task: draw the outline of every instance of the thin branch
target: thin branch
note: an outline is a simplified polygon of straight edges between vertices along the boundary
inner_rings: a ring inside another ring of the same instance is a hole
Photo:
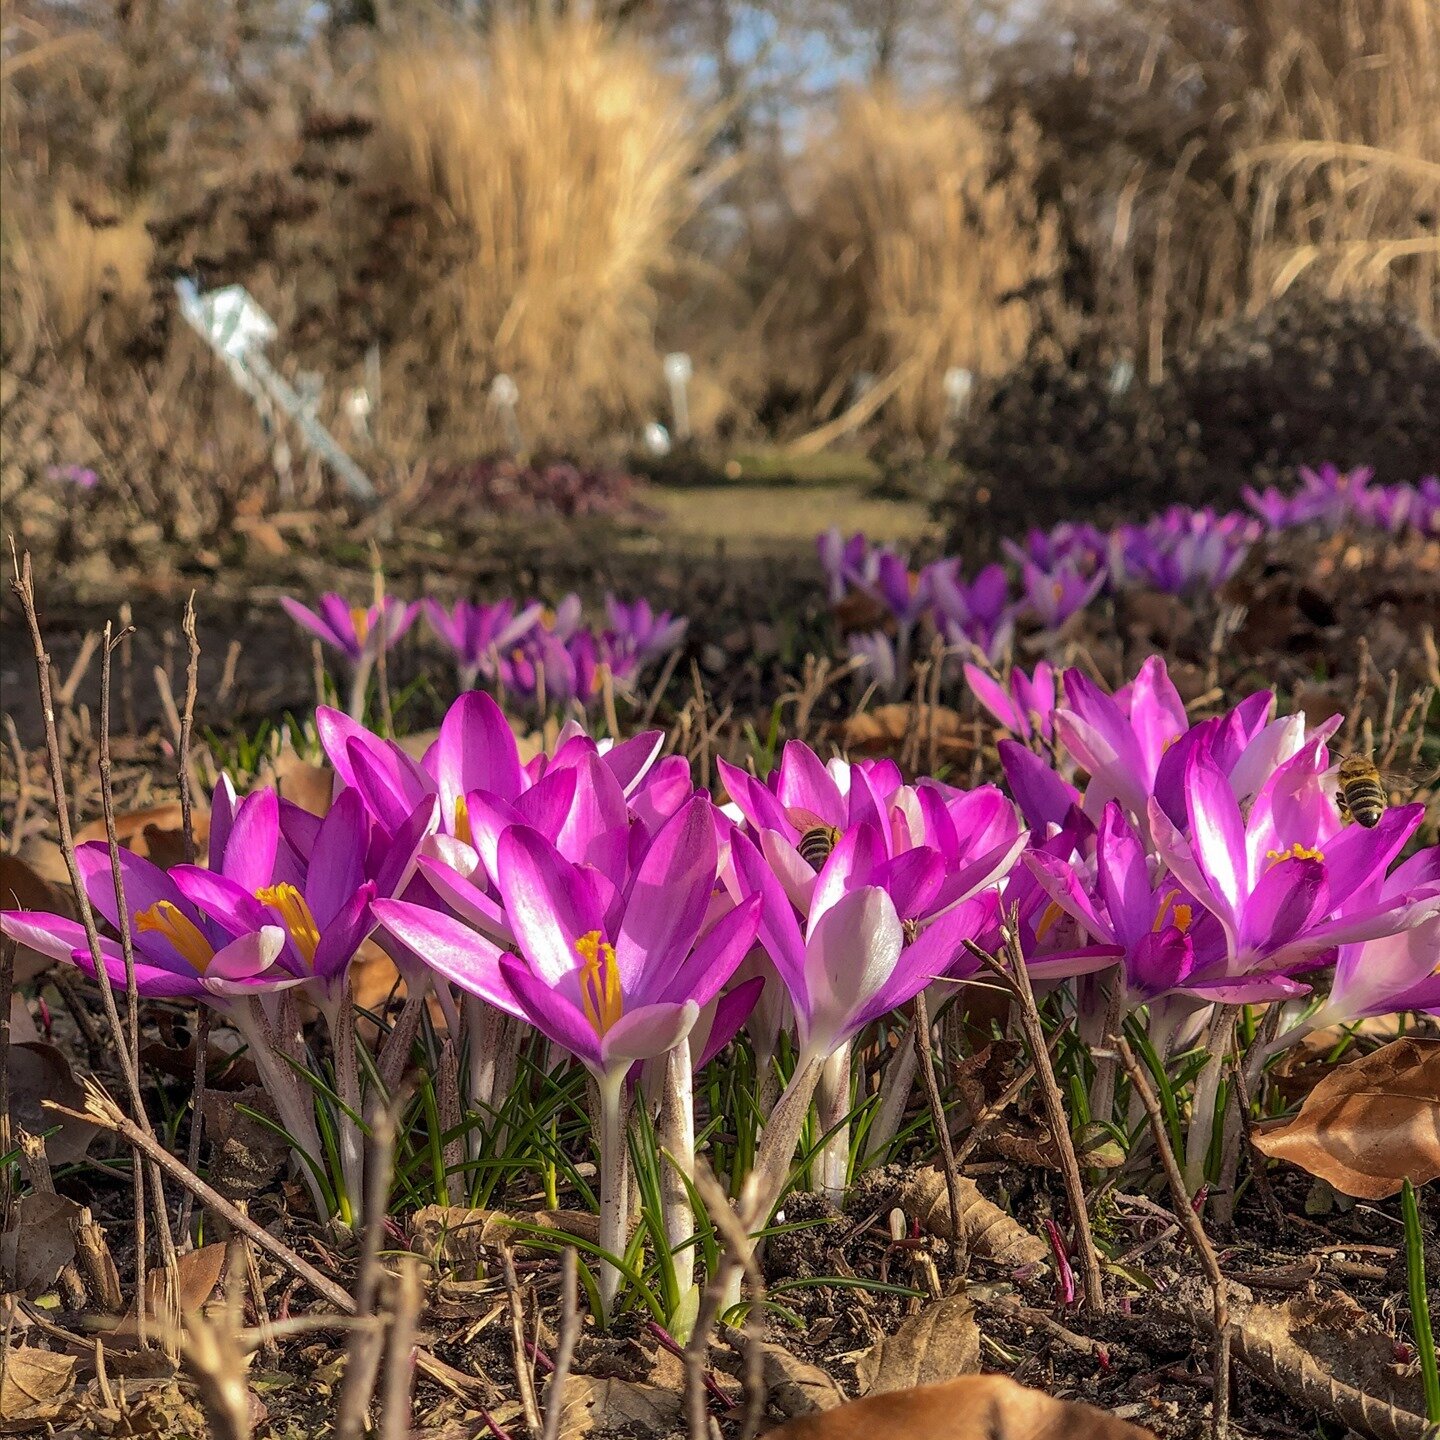
[[[1188,1194],[1180,1166],[1170,1142],[1163,1113],[1148,1079],[1125,1038],[1118,1035],[1113,1038],[1123,1067],[1146,1112],[1154,1140],[1165,1170],[1177,1217],[1185,1229],[1210,1284],[1216,1341],[1212,1364],[1213,1382],[1212,1435],[1215,1440],[1225,1440],[1229,1432],[1229,1398],[1231,1333],[1229,1321],[1228,1287],[1214,1250]]]
[[[1085,1284],[1084,1307],[1097,1315],[1106,1312],[1100,1264],[1090,1223],[1083,1182],[1065,1110],[1019,938],[1017,920],[1013,913],[1009,925],[1002,928],[1008,966],[967,940],[967,948],[1011,990],[1017,1002],[1020,1019],[1058,1155],[1073,1223]]]
[[[580,1328],[577,1292],[577,1254],[572,1246],[565,1250],[562,1261],[561,1322],[553,1373],[549,1382],[542,1440],[559,1440],[563,1408],[563,1391],[569,1373]]]
[[[962,1208],[959,1193],[958,1169],[942,1097],[934,1071],[930,1020],[923,988],[913,999],[914,1023],[914,1038],[922,1078],[940,1151],[950,1215],[952,1240],[951,1255],[954,1273],[961,1276],[966,1268],[966,1241],[961,1222]]]
[[[528,1432],[533,1439],[541,1434],[542,1424],[535,1387],[533,1372],[527,1358],[523,1306],[512,1256],[508,1247],[502,1243],[499,1247],[508,1302],[514,1364],[521,1403]]]

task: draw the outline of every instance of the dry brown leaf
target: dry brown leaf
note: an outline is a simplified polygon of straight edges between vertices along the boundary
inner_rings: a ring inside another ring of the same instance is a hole
[[[421,1253],[436,1257],[453,1266],[477,1266],[483,1263],[485,1249],[508,1244],[519,1253],[523,1252],[527,1226],[569,1234],[593,1243],[598,1242],[598,1219],[592,1212],[556,1211],[538,1211],[512,1215],[501,1211],[453,1206],[427,1206],[416,1212],[411,1223],[412,1248]]]
[[[314,815],[323,816],[328,813],[334,792],[335,774],[327,765],[316,765],[304,760],[291,748],[287,748],[267,765],[266,780],[273,785],[283,797]]]
[[[1258,1130],[1254,1141],[1263,1154],[1298,1165],[1348,1195],[1369,1200],[1397,1194],[1405,1177],[1418,1186],[1440,1176],[1440,1041],[1404,1037],[1361,1059],[1337,1066],[1315,1086],[1294,1118]]]
[[[72,1164],[83,1158],[98,1131],[97,1127],[70,1115],[60,1115],[42,1108],[42,1101],[52,1100],[75,1112],[84,1108],[84,1091],[63,1051],[52,1045],[37,1041],[11,1045],[7,1062],[12,1122],[36,1136],[53,1129],[46,1139],[46,1152],[51,1165]]]
[[[181,805],[178,800],[119,814],[115,818],[117,838],[121,846],[165,869],[185,860]],[[203,857],[208,837],[209,815],[207,810],[197,806],[192,812],[192,824],[198,853]],[[86,824],[75,836],[76,844],[93,841],[103,843],[108,839],[103,817]]]
[[[53,884],[22,857],[0,853],[0,908],[54,913],[72,919],[76,916],[74,901],[68,885]],[[29,981],[49,966],[52,961],[29,947],[17,946],[15,961],[15,980],[17,984]]]
[[[561,1440],[577,1440],[594,1432],[620,1431],[637,1436],[667,1436],[680,1424],[683,1396],[679,1390],[614,1378],[598,1378],[574,1374],[567,1377],[562,1395],[560,1430]]]
[[[799,1359],[780,1345],[767,1343],[760,1345],[763,1381],[771,1406],[787,1416],[806,1416],[819,1412],[832,1410],[844,1404],[847,1398],[835,1380],[824,1370]]]
[[[20,1198],[17,1203],[15,1224],[0,1239],[0,1270],[7,1288],[21,1291],[34,1299],[54,1285],[64,1267],[72,1263],[75,1257],[75,1232],[84,1215],[84,1207],[74,1201],[51,1192],[35,1191]]]
[[[894,703],[856,714],[845,721],[842,730],[843,745],[847,750],[860,753],[882,753],[894,750],[918,734],[924,744],[933,742],[939,755],[948,758],[970,754],[973,748],[973,727],[956,711],[947,707]]]
[[[796,1419],[767,1434],[766,1440],[903,1440],[1043,1440],[1155,1440],[1151,1432],[1088,1406],[1061,1401],[1000,1376],[969,1376],[942,1384],[873,1396],[824,1413]]]
[[[971,1253],[1000,1265],[1018,1268],[1046,1262],[1050,1256],[1049,1244],[1031,1233],[981,1194],[972,1180],[958,1176],[961,1225],[965,1242]],[[916,1220],[931,1234],[952,1239],[951,1217],[945,1177],[936,1167],[928,1167],[916,1173],[901,1195],[901,1204],[907,1215]]]
[[[6,1358],[0,1385],[0,1421],[7,1433],[18,1433],[23,1430],[42,1427],[60,1413],[63,1403],[74,1387],[77,1358],[23,1345],[12,1348]]]
[[[972,1304],[964,1295],[955,1295],[928,1306],[906,1320],[894,1334],[881,1337],[874,1346],[856,1361],[856,1372],[864,1394],[884,1394],[933,1384],[980,1371],[980,1332]]]

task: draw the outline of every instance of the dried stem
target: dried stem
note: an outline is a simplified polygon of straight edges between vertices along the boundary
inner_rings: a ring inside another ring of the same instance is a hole
[[[362,1250],[354,1304],[357,1317],[373,1319],[381,1272],[379,1255],[383,1243],[387,1193],[390,1181],[396,1123],[394,1108],[375,1106],[370,1117],[371,1140]],[[344,1379],[337,1407],[335,1440],[358,1440],[363,1435],[383,1349],[384,1332],[379,1320],[353,1331],[348,1342]]]
[[[422,1298],[419,1256],[407,1255],[401,1259],[391,1288],[393,1317],[391,1322],[379,1435],[381,1440],[408,1440],[412,1433],[413,1405],[414,1355],[418,1321]]]
[[[501,1243],[499,1247],[510,1318],[513,1359],[520,1399],[528,1431],[533,1440],[540,1435],[542,1426],[532,1369],[527,1356],[524,1311],[512,1256],[508,1246]]]
[[[11,1036],[11,1011],[17,943],[8,937],[0,938],[0,1155],[8,1155],[12,1149],[9,1086],[9,1055]],[[0,1174],[0,1233],[9,1233],[11,1226],[11,1194],[10,1185],[11,1167],[5,1163]]]
[[[542,1440],[559,1440],[563,1406],[563,1390],[570,1371],[580,1327],[577,1296],[577,1255],[574,1247],[565,1249],[562,1259],[561,1290],[561,1321],[554,1368],[548,1387]]]
[[[941,1156],[951,1223],[952,1261],[956,1275],[963,1274],[966,1268],[965,1233],[961,1223],[962,1210],[959,1193],[959,1181],[955,1155],[943,1102],[934,1070],[930,1022],[925,994],[921,989],[912,1002],[915,1049]]]
[[[1016,917],[1012,915],[1010,924],[1002,929],[1008,960],[1008,967],[967,940],[966,947],[1010,988],[1018,1004],[1019,1016],[1059,1159],[1085,1282],[1084,1307],[1094,1313],[1105,1314],[1101,1269],[1088,1214],[1083,1182],[1062,1098],[1055,1075],[1019,938]]]
[[[1184,1178],[1170,1141],[1161,1108],[1147,1077],[1123,1036],[1115,1036],[1114,1041],[1123,1067],[1146,1112],[1154,1140],[1165,1170],[1177,1217],[1183,1225],[1210,1283],[1216,1340],[1212,1366],[1214,1384],[1211,1434],[1215,1440],[1224,1440],[1229,1433],[1230,1333],[1227,1283],[1220,1269],[1218,1260],[1200,1219],[1190,1201]]]
[[[198,688],[199,649],[193,591],[187,601],[181,627],[187,639],[188,653],[184,706],[180,719],[177,761],[183,847],[186,864],[194,864],[197,855],[194,833],[190,768],[190,755],[194,713]]]

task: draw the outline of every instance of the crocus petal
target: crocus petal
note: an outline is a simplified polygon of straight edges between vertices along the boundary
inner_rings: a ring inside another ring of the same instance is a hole
[[[372,906],[377,922],[446,979],[513,1015],[521,1013],[513,994],[500,975],[499,962],[503,952],[495,943],[459,921],[430,908],[404,901],[377,899]]]
[[[1027,718],[1017,707],[1009,692],[997,681],[976,665],[967,662],[963,667],[963,672],[970,689],[980,703],[998,723],[1024,738],[1029,738],[1030,726]]]
[[[1191,852],[1210,889],[1222,897],[1234,912],[1238,910],[1247,889],[1247,854],[1245,824],[1227,780],[1205,751],[1197,751],[1191,756],[1186,773],[1186,805],[1190,826]]]
[[[304,897],[321,931],[349,901],[366,878],[364,868],[364,845],[368,829],[364,803],[356,790],[344,790],[336,799],[321,825],[309,860]]]
[[[791,740],[784,747],[778,774],[777,795],[782,805],[788,808],[808,811],[823,823],[839,827],[845,824],[847,807],[833,778],[811,748],[800,741]]]
[[[804,1042],[819,1049],[833,1048],[849,1031],[862,1006],[876,994],[892,974],[901,955],[903,940],[901,922],[888,895],[877,887],[865,886],[845,894],[821,918],[806,943],[805,972],[811,1010]]]
[[[1247,901],[1241,921],[1240,944],[1243,950],[1280,951],[1329,908],[1330,895],[1326,881],[1326,866],[1312,859],[1286,858],[1273,865],[1262,877]]]
[[[0,933],[52,960],[69,962],[75,950],[85,947],[88,942],[84,928],[79,922],[54,914],[22,910],[0,911]]]
[[[337,634],[328,621],[290,597],[280,597],[280,603],[292,620],[330,646],[349,655],[356,654],[352,636],[349,641]]]
[[[1110,919],[1114,936],[1128,945],[1149,930],[1153,922],[1155,905],[1145,853],[1138,836],[1116,804],[1106,808],[1099,833],[1097,875],[1098,889]]]
[[[566,862],[547,840],[529,827],[516,825],[505,831],[498,846],[497,880],[507,914],[523,954],[543,983],[554,987],[579,968],[578,941],[590,932],[604,932],[603,918],[594,889],[576,867]]]
[[[314,972],[317,977],[327,980],[342,974],[354,958],[360,947],[377,922],[372,909],[375,893],[374,882],[365,882],[341,907],[324,928],[314,957]]]
[[[1006,779],[1027,826],[1043,834],[1050,825],[1062,825],[1071,807],[1080,800],[1079,792],[1064,780],[1040,757],[1019,742],[1002,739],[997,746]]]
[[[651,973],[659,980],[691,949],[704,921],[717,870],[718,850],[707,798],[697,796],[657,833],[632,879],[625,897],[624,917],[614,947],[624,993],[647,999]]]
[[[240,937],[215,952],[204,973],[205,981],[249,979],[269,969],[280,955],[286,940],[285,932],[279,926],[268,925]]]
[[[620,784],[625,795],[629,798],[658,758],[664,743],[664,732],[656,730],[643,732],[612,746],[600,756]]]
[[[279,804],[277,795],[268,789],[251,793],[236,809],[224,852],[223,865],[212,859],[212,868],[221,869],[244,889],[252,892],[271,882],[279,836]]]
[[[766,982],[764,976],[755,976],[733,986],[715,1001],[708,1032],[694,1059],[694,1068],[698,1072],[734,1039],[757,1005]],[[697,1042],[692,1031],[692,1047]]]
[[[623,1014],[606,1032],[600,1043],[605,1068],[610,1069],[663,1055],[689,1035],[699,1014],[699,1006],[692,1000],[679,1004],[659,1003],[640,1006]]]
[[[482,691],[471,691],[460,696],[446,713],[436,741],[426,757],[440,794],[446,829],[452,826],[458,801],[472,790],[486,791],[511,802],[520,794],[524,781],[515,736],[494,698]]]
[[[706,1005],[731,978],[756,940],[761,919],[762,897],[753,895],[721,917],[684,961],[668,975],[663,973],[649,986],[649,993],[636,998],[675,1001],[693,997],[701,1006]]]
[[[598,1075],[603,1075],[608,1067],[599,1036],[579,1008],[547,985],[519,960],[509,955],[502,955],[499,960],[500,975],[511,993],[504,1007],[511,1013],[521,1013],[550,1040],[579,1059]]]

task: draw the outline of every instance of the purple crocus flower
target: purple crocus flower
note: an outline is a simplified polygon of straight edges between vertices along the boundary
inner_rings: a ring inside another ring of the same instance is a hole
[[[1022,567],[1023,593],[1021,603],[1027,612],[1038,620],[1045,630],[1056,630],[1093,600],[1105,583],[1106,573],[1103,569],[1086,579],[1068,559],[1046,571],[1028,561]]]
[[[449,610],[431,599],[423,603],[432,632],[454,653],[461,689],[472,689],[480,675],[493,682],[501,677],[504,656],[539,623],[543,607],[537,600],[517,610],[514,600],[503,599],[492,604],[475,604],[461,599]]]
[[[634,1063],[664,1055],[688,1037],[700,1014],[732,976],[758,933],[760,901],[753,896],[713,918],[719,851],[713,805],[697,795],[669,820],[639,854],[622,887],[613,884],[599,871],[570,863],[542,834],[518,824],[501,834],[497,854],[497,889],[515,943],[513,954],[458,920],[406,902],[376,902],[385,927],[453,983],[511,1014],[522,1016],[592,1071],[600,1091],[601,1248],[616,1255],[624,1249],[628,1185],[624,1173],[624,1083]],[[619,1284],[619,1273],[608,1263],[602,1267],[601,1300],[607,1314]]]
[[[321,596],[317,610],[312,610],[290,597],[281,597],[281,604],[294,621],[343,654],[354,668],[373,661],[382,645],[388,649],[402,637],[412,624],[419,606],[387,595],[382,606],[352,606],[339,594],[327,593]]]
[[[274,969],[286,942],[285,930],[273,922],[252,928],[228,929],[199,910],[169,875],[147,860],[122,849],[120,858],[134,951],[137,992],[149,998],[197,998],[225,1011],[232,1001],[295,980]],[[95,968],[83,925],[67,916],[24,910],[0,911],[0,932],[53,960],[73,964],[95,979]],[[77,847],[77,860],[91,905],[114,929],[120,929],[108,847],[97,842]],[[124,960],[119,943],[102,935],[99,945],[108,983],[121,992],[127,987]]]
[[[935,624],[951,645],[975,645],[988,660],[995,661],[1007,649],[1013,637],[1016,606],[1012,604],[1009,578],[1001,564],[985,566],[968,586],[960,574],[957,560],[938,562],[927,569],[927,588],[932,600]]]
[[[607,592],[605,602],[610,629],[606,638],[613,670],[617,656],[631,656],[640,670],[668,654],[680,644],[688,627],[687,619],[674,617],[668,610],[655,614],[648,601],[641,597],[629,605]]]
[[[1053,737],[1053,714],[1056,703],[1055,671],[1043,660],[1038,662],[1029,676],[1020,666],[1013,666],[1005,682],[1000,682],[974,664],[966,663],[963,668],[966,679],[977,699],[998,723],[1028,742],[1037,734],[1047,741]]]
[[[1152,798],[1149,817],[1156,848],[1181,887],[1219,921],[1226,940],[1224,964],[1196,977],[1206,981],[1299,970],[1338,946],[1398,933],[1440,912],[1440,896],[1367,898],[1366,889],[1382,875],[1420,823],[1424,807],[1418,804],[1389,810],[1374,829],[1351,825],[1339,830],[1321,779],[1325,770],[1321,742],[1315,741],[1277,769],[1244,813],[1228,780],[1205,748],[1197,746],[1188,759],[1183,783],[1188,835],[1182,833]]]

